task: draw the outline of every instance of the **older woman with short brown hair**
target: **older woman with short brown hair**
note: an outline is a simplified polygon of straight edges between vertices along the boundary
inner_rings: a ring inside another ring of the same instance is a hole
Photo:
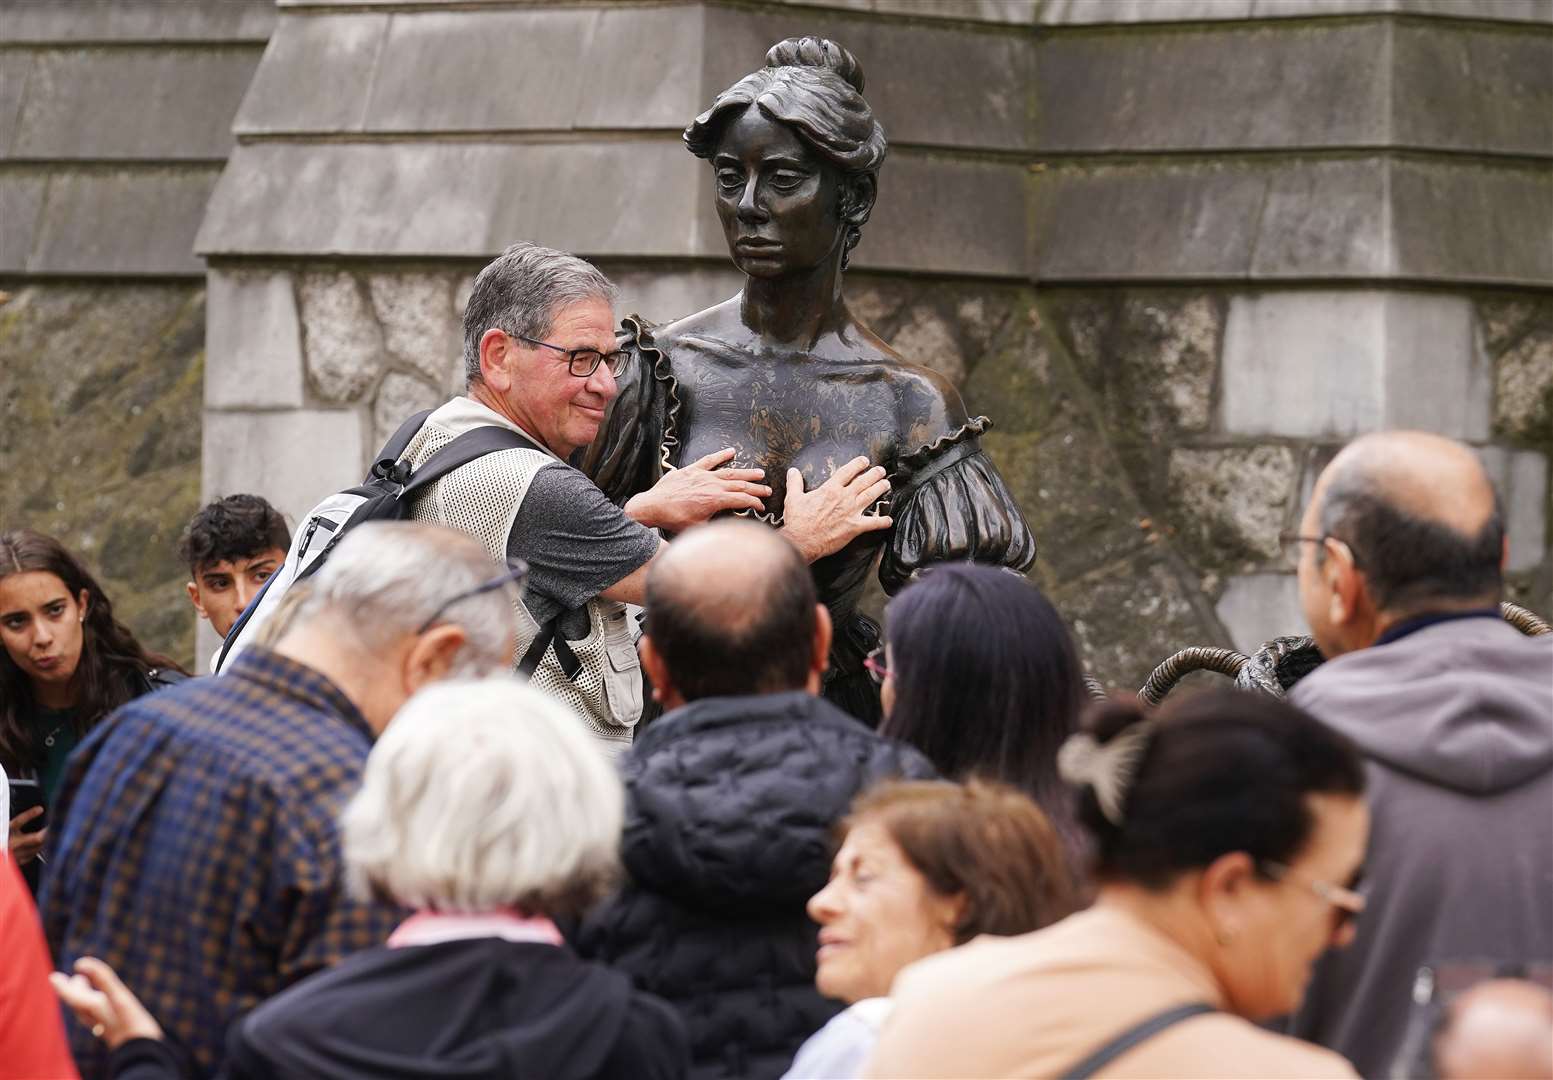
[[[1046,815],[1029,797],[1011,787],[975,779],[965,784],[942,782],[888,782],[861,794],[841,826],[843,841],[835,857],[829,883],[808,902],[809,915],[820,924],[816,985],[821,992],[850,1006],[803,1045],[787,1076],[811,1078],[855,1076],[873,1044],[876,1030],[889,1010],[888,992],[895,975],[909,963],[984,935],[1022,935],[1068,915],[1075,903],[1063,847]]]

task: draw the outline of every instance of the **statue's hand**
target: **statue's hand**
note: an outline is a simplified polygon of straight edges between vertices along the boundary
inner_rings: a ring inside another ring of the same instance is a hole
[[[811,492],[805,492],[802,473],[796,468],[788,470],[783,532],[811,563],[842,548],[859,534],[890,528],[894,519],[883,515],[865,515],[865,511],[891,490],[882,466],[870,467],[868,459],[860,456],[839,467],[826,482]]]
[[[631,498],[624,506],[625,514],[644,525],[677,533],[708,520],[716,514],[727,510],[764,509],[763,498],[771,496],[771,488],[762,483],[764,472],[759,469],[720,468],[736,454],[732,447],[708,455],[685,467],[669,471],[650,489]]]

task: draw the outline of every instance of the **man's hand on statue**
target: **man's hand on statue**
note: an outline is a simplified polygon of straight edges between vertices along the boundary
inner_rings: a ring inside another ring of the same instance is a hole
[[[761,469],[723,468],[736,454],[735,448],[727,448],[708,455],[687,466],[667,472],[652,488],[633,497],[624,506],[625,513],[641,524],[677,533],[708,520],[722,511],[751,509],[764,510],[763,499],[771,495],[771,488],[763,483],[764,473]]]
[[[857,457],[838,468],[827,481],[811,492],[805,492],[802,473],[796,468],[788,469],[783,532],[810,563],[839,550],[861,533],[886,529],[892,526],[893,518],[882,515],[866,515],[865,511],[890,491],[884,467],[870,466],[867,457]]]

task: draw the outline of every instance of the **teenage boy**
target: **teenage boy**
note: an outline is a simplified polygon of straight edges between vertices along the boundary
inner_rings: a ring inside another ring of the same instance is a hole
[[[290,531],[280,513],[263,498],[249,493],[221,497],[202,508],[188,524],[179,542],[179,555],[190,568],[191,579],[186,586],[188,597],[201,618],[208,620],[216,632],[224,638],[234,622],[272,574],[281,567],[291,543]]]

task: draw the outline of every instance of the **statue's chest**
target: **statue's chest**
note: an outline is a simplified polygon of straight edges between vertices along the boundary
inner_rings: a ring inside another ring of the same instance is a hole
[[[800,364],[757,365],[699,359],[675,366],[681,401],[679,432],[681,447],[676,464],[682,465],[729,446],[735,447],[737,465],[765,468],[768,483],[778,489],[772,500],[779,506],[787,468],[796,467],[803,471],[808,489],[822,483],[836,467],[860,455],[892,468],[899,438],[895,398],[886,382],[840,365]]]

